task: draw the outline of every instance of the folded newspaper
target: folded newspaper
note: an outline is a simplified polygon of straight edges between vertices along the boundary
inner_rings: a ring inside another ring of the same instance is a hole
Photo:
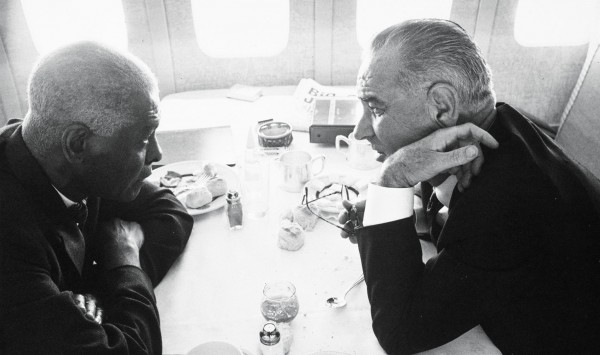
[[[312,79],[304,78],[299,83],[294,93],[295,110],[296,114],[290,123],[295,131],[309,131],[309,127],[313,124],[313,120],[315,120],[316,114],[320,117],[317,102],[321,102],[328,99],[333,101],[342,100],[356,100],[355,89],[353,86],[324,86]],[[331,116],[327,121],[335,122],[336,113],[334,109],[327,113]]]

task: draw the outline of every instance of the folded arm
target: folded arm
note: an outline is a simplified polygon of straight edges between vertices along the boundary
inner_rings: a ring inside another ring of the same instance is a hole
[[[479,324],[485,303],[481,301],[482,290],[478,289],[477,281],[486,277],[484,272],[469,267],[444,251],[424,264],[422,260],[421,246],[415,230],[412,217],[401,220],[364,228],[357,239],[370,302],[374,331],[382,347],[390,354],[413,353],[437,347],[459,336]]]
[[[134,266],[124,266],[99,271],[99,288],[103,291],[101,296],[105,321],[101,324],[85,314],[77,304],[77,297],[70,291],[61,290],[57,284],[60,277],[57,271],[60,267],[44,235],[39,231],[23,228],[18,230],[1,228],[0,256],[2,264],[0,272],[0,352],[7,354],[52,353],[69,354],[160,354],[162,348],[158,314],[151,282],[142,270]]]
[[[185,208],[169,190],[158,187],[150,183],[146,183],[138,196],[134,201],[127,203],[121,203],[104,200],[100,208],[101,220],[116,218],[139,223],[143,231],[144,242],[139,255],[141,267],[148,275],[154,286],[158,285],[176,259],[182,252],[186,245],[193,225],[193,220]]]

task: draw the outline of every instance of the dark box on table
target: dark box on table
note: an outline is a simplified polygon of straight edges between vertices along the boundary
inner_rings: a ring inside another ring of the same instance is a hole
[[[325,97],[321,98],[315,98],[312,122],[309,128],[309,137],[311,143],[323,143],[334,144],[337,135],[342,135],[347,136],[351,133],[361,117],[363,112],[361,101],[355,97]]]

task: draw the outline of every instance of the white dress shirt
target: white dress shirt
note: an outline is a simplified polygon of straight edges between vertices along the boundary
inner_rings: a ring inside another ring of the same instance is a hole
[[[363,220],[363,226],[377,225],[409,217],[413,215],[414,201],[414,188],[392,188],[384,187],[370,183],[368,187],[366,203]],[[433,188],[439,201],[448,207],[452,193],[457,181],[456,176],[450,175],[443,183]]]

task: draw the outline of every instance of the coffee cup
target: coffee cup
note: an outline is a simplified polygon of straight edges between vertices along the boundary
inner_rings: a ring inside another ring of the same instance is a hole
[[[312,157],[311,154],[305,151],[296,150],[283,153],[277,160],[280,169],[281,179],[280,187],[284,190],[290,192],[300,192],[304,186],[313,176],[318,174],[323,171],[325,164],[325,156],[321,155]]]
[[[348,135],[348,137],[341,135],[336,136],[335,145],[337,151],[342,151],[341,145],[342,141],[348,145],[348,150],[346,155],[346,159],[352,168],[362,170],[370,170],[378,167],[381,163],[376,160],[379,154],[373,149],[371,143],[367,140],[364,139],[360,140],[356,139],[353,132]]]

